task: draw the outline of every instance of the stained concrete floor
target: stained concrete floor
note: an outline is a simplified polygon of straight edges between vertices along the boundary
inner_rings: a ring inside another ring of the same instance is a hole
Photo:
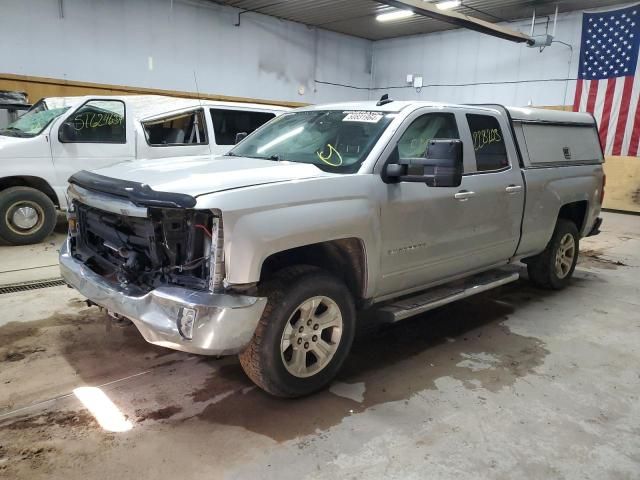
[[[640,217],[606,213],[602,235],[582,241],[583,256],[571,286],[562,292],[540,291],[521,281],[359,338],[342,374],[329,390],[301,400],[275,400],[254,387],[244,376],[235,358],[211,359],[171,351],[146,344],[134,329],[113,327],[97,309],[88,309],[72,290],[60,287],[0,296],[0,478],[17,479],[63,478],[67,480],[120,478],[163,479],[271,478],[275,479],[494,478],[640,479]],[[80,386],[97,386],[118,407],[132,428],[124,433],[106,432],[72,392]]]

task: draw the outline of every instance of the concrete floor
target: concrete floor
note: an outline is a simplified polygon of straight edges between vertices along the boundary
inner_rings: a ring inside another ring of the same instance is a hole
[[[235,358],[211,359],[179,353],[146,344],[134,329],[112,327],[97,309],[88,309],[73,291],[62,287],[0,296],[0,477],[10,479],[64,478],[68,480],[116,478],[163,479],[271,478],[275,479],[496,478],[639,479],[640,471],[640,217],[606,213],[602,235],[582,241],[583,256],[572,285],[561,293],[535,290],[525,280],[449,306],[358,340],[341,376],[329,390],[302,400],[277,400],[259,391],[245,378]],[[106,432],[72,392],[80,386],[98,386],[124,415],[126,433]]]
[[[20,246],[9,246],[0,242],[0,286],[8,284],[55,278],[59,277],[58,254],[59,247],[66,235],[67,227],[65,215],[59,213],[57,225],[53,233],[40,244]]]

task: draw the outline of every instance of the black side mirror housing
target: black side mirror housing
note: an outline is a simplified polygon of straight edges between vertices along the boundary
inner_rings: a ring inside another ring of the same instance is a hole
[[[59,127],[58,136],[58,140],[62,143],[67,143],[75,141],[75,132],[72,124],[65,122]]]
[[[248,134],[247,132],[238,132],[235,137],[235,144],[237,144],[249,135]]]
[[[425,183],[432,187],[456,187],[461,184],[463,169],[463,144],[461,140],[455,139],[432,139],[428,143],[424,158],[398,158],[386,166],[385,176],[388,183],[403,182]]]

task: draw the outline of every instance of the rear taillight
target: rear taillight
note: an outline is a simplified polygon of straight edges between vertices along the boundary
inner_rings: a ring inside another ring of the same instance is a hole
[[[600,203],[602,206],[604,198],[605,194],[606,176],[607,175],[603,173],[602,185],[600,193]]]

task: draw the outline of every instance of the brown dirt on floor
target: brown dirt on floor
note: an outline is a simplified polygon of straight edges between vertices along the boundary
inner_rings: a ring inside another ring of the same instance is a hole
[[[445,377],[459,381],[463,388],[472,389],[484,388],[494,392],[510,387],[520,378],[535,374],[549,352],[539,339],[512,333],[503,323],[516,309],[533,302],[542,302],[553,293],[532,289],[524,281],[513,285],[459,302],[358,338],[337,381],[349,384],[364,383],[365,389],[362,403],[339,396],[326,390],[305,398],[292,400],[275,398],[255,387],[245,375],[235,357],[222,360],[204,358],[196,363],[201,366],[211,365],[212,371],[190,390],[174,392],[158,383],[157,390],[139,392],[136,398],[135,422],[147,428],[190,428],[192,422],[240,427],[280,442],[326,430],[349,416],[388,402],[405,401],[426,389],[437,390],[437,380]],[[119,335],[107,335],[100,324],[97,309],[88,316],[78,315],[79,325],[51,318],[47,320],[60,327],[52,328],[45,322],[37,326],[40,332],[37,341],[49,341],[46,354],[55,353],[62,356],[85,378],[93,375],[104,381],[113,368],[124,365],[123,374],[138,360],[159,358],[159,354],[170,351],[147,345],[135,330],[113,329]],[[38,472],[46,472],[52,454],[45,450],[52,446],[67,452],[67,440],[83,442],[83,438],[99,443],[105,436],[88,412],[81,410],[19,417],[0,425],[0,443],[10,449],[9,458],[18,459],[25,448],[46,449],[24,462],[41,462]],[[174,360],[156,360],[155,364],[190,372],[194,368],[192,363],[171,365]],[[14,367],[29,360],[5,364]],[[157,377],[160,383],[171,378]]]
[[[366,387],[363,403],[337,396],[329,391],[323,391],[306,398],[293,400],[275,398],[254,387],[244,374],[237,362],[216,370],[204,384],[189,395],[197,402],[212,401],[196,417],[201,420],[218,424],[237,426],[282,441],[324,430],[341,422],[343,418],[387,402],[406,401],[413,395],[425,389],[437,389],[436,380],[443,377],[452,377],[470,389],[483,388],[495,392],[511,385],[519,378],[536,373],[536,368],[542,364],[548,352],[540,340],[511,333],[502,323],[514,309],[485,296],[479,296],[443,308],[358,339],[337,381],[351,384],[362,382]],[[541,294],[521,284],[511,290],[514,302],[521,305],[534,300]]]
[[[64,449],[64,442],[77,440],[82,441],[91,431],[96,429],[97,425],[92,415],[87,412],[57,411],[52,410],[35,415],[28,415],[13,417],[0,422],[0,431],[2,435],[0,439],[0,479],[5,475],[8,479],[31,478],[32,472],[47,473],[60,454],[60,450]]]
[[[136,413],[137,418],[137,422],[143,422],[147,420],[154,420],[156,421],[166,419],[178,414],[184,409],[179,406],[173,405],[170,406],[151,411],[145,410],[137,410]]]
[[[68,393],[79,384],[99,384],[141,372],[164,361],[160,358],[176,352],[149,344],[145,341],[135,327],[121,328],[111,328],[110,318],[96,307],[85,308],[73,313],[57,313],[41,320],[30,322],[12,322],[0,327],[0,384],[6,387],[0,389],[0,412],[14,409],[32,403]]]
[[[616,269],[620,266],[627,266],[624,262],[607,259],[602,257],[603,253],[602,251],[593,249],[588,249],[586,250],[581,250],[579,254],[578,265],[584,267],[590,267],[602,269]]]
[[[15,351],[10,351],[6,353],[4,357],[4,361],[10,362],[14,362],[22,360],[26,358],[27,356],[35,353],[46,352],[46,348],[42,347],[34,347],[30,348],[25,348]]]
[[[44,427],[56,426],[63,427],[93,427],[97,425],[92,415],[85,411],[76,412],[74,411],[49,411],[35,416],[26,415],[12,418],[6,421],[0,423],[0,428],[11,430],[40,429]]]

